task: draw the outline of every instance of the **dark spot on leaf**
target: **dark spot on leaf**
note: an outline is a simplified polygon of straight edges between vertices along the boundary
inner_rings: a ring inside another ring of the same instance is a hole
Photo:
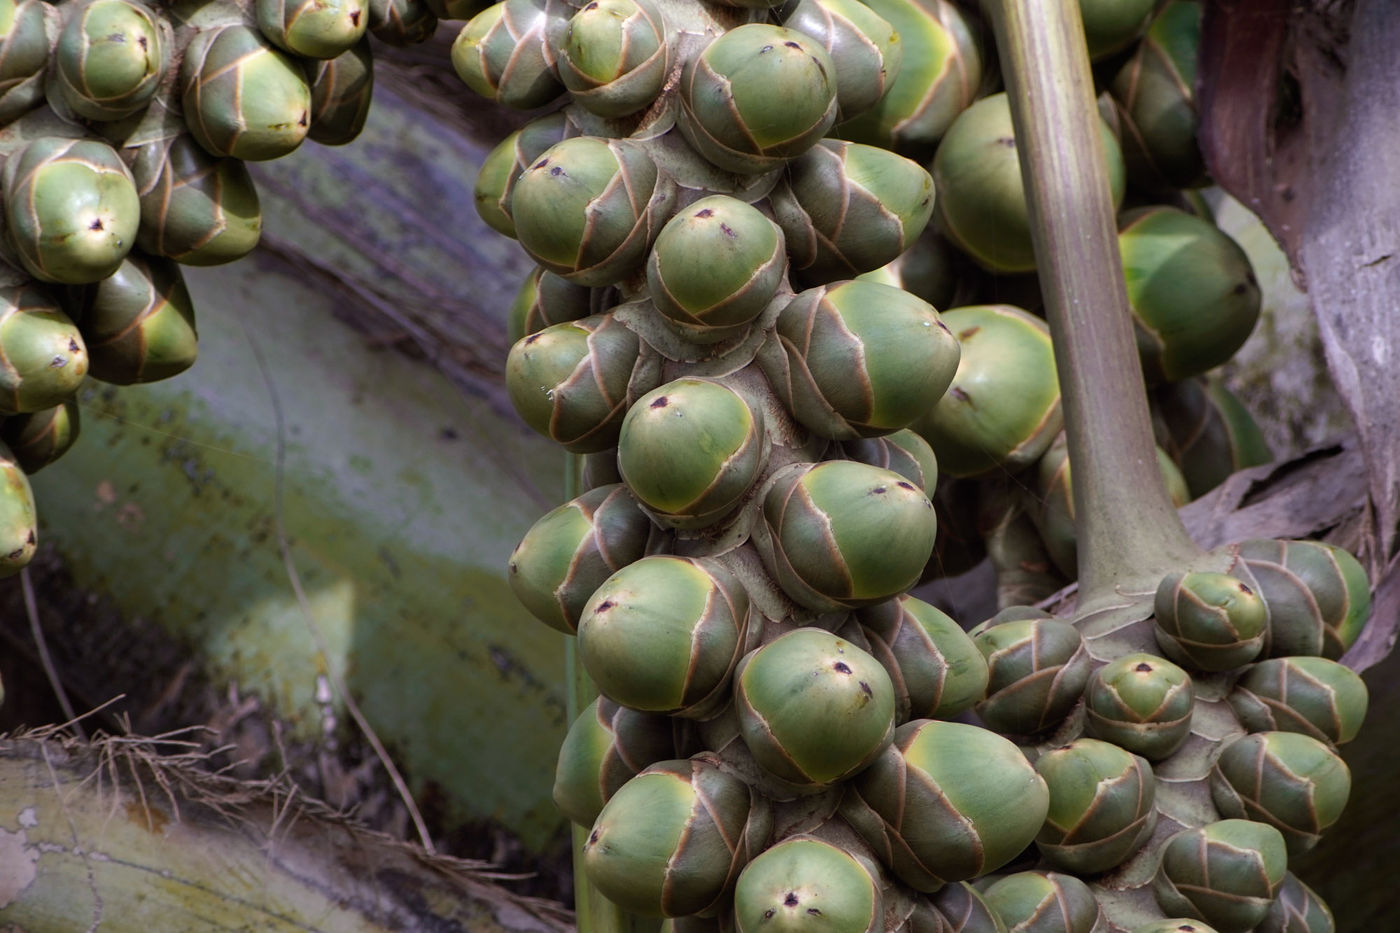
[[[1146,662],[1140,662],[1134,667],[1135,671],[1143,673],[1150,673],[1153,669],[1151,664]]]
[[[810,908],[806,911],[809,915],[822,916],[821,911],[817,908]]]
[[[770,908],[764,912],[764,919],[770,919],[774,916],[776,912],[774,909]]]
[[[791,40],[788,40],[784,42],[785,47],[796,49],[801,49],[801,45],[795,41]]]
[[[737,235],[733,229],[726,224],[721,223],[721,231],[728,237],[735,238]]]
[[[541,338],[541,333],[537,333],[527,336],[525,339],[525,343],[527,346],[532,344]]]
[[[759,51],[759,55],[764,54],[772,50],[773,46],[771,44],[763,46]]]
[[[76,340],[70,338],[69,346],[68,348],[70,352],[79,352],[81,349],[80,345],[78,344]]]
[[[589,840],[588,840],[591,845],[597,842],[599,835],[596,829],[590,833]]]
[[[964,390],[960,387],[955,386],[949,389],[949,394],[959,401],[967,403],[971,403],[971,396]]]
[[[358,26],[360,21],[361,11],[357,10],[350,14],[351,25]]]
[[[1247,595],[1253,595],[1253,591],[1245,584],[1241,582],[1239,585],[1239,588],[1241,592]]]
[[[305,127],[309,126],[309,110],[304,110],[297,121],[297,125],[301,127]]]
[[[708,218],[713,216],[714,212],[711,208],[705,208],[694,214],[698,218]]]
[[[66,364],[67,360],[66,357],[60,356],[55,356],[51,361],[50,368],[63,368]]]
[[[863,693],[870,697],[873,697],[873,690],[866,681],[860,681],[860,687]]]
[[[601,602],[595,611],[600,613],[608,611],[616,605],[611,599],[605,599],[602,603]]]
[[[101,219],[94,219],[89,226],[89,229],[93,231],[101,231],[104,227]]]
[[[1281,199],[1286,203],[1293,201],[1296,197],[1296,193],[1292,187],[1293,186],[1285,186],[1280,193]]]
[[[996,144],[1009,148],[1015,148],[1015,142],[1014,137],[1007,136],[996,139]]]
[[[969,339],[977,334],[980,330],[980,326],[976,326],[960,331],[957,335],[957,337],[960,341]]]
[[[550,171],[551,176],[555,176],[556,177],[565,174],[564,169],[560,166],[555,165]]]
[[[899,481],[896,485],[901,488],[908,490],[914,490],[915,488],[912,484],[906,481]]]
[[[799,904],[799,900],[795,893],[790,891],[786,895],[784,899],[784,905],[788,907],[794,907]]]
[[[35,531],[32,529],[30,529],[26,538],[26,543],[31,545],[35,543],[36,539]]]
[[[595,0],[595,2],[590,3],[585,7],[585,11],[591,11],[598,8],[598,4]]]
[[[140,36],[138,39],[138,43],[143,51],[148,50],[148,39],[144,36]]]
[[[1247,284],[1240,282],[1232,290],[1234,294],[1241,295],[1246,293],[1249,289]]]
[[[536,169],[541,169],[545,167],[549,162],[549,158],[544,158],[539,161],[534,167]]]
[[[665,396],[661,396],[652,402],[649,407],[653,409],[658,409],[667,407],[669,403],[669,399]]]
[[[887,493],[887,487],[883,486],[878,486],[880,487],[875,487],[872,491],[873,494],[880,495]]]
[[[847,674],[852,673],[852,669],[843,661],[839,661],[833,664],[833,669],[840,673]]]

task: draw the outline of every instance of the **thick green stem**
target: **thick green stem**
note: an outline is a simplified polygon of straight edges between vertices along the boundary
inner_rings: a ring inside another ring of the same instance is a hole
[[[1116,591],[1151,586],[1163,572],[1199,554],[1181,523],[1160,476],[1124,283],[1104,152],[1098,138],[1098,115],[1078,7],[1074,0],[986,0],[985,5],[995,26],[1003,76],[1008,90],[1033,232],[1038,271],[1052,334],[1063,397],[1075,500],[1081,607],[1112,596]]]

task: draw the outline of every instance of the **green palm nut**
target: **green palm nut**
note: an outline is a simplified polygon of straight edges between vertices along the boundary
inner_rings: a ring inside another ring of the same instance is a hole
[[[128,0],[96,0],[74,9],[67,17],[54,50],[54,80],[63,101],[80,117],[100,121],[119,119],[140,110],[150,102],[170,61],[169,28],[146,5]]]
[[[843,440],[888,434],[907,427],[929,412],[947,390],[959,363],[960,348],[956,339],[931,305],[901,289],[864,280],[850,280],[808,289],[795,296],[779,315],[773,337],[760,353],[759,361],[775,390],[800,423],[819,436]]]
[[[1131,933],[1218,933],[1213,928],[1197,920],[1186,918],[1168,918],[1146,922],[1132,929]]]
[[[735,674],[734,696],[743,742],[761,767],[785,781],[798,786],[819,787],[842,781],[869,765],[891,743],[894,727],[894,691],[889,675],[876,659],[849,641],[821,628],[799,628],[783,635],[744,658]]]
[[[788,468],[765,495],[762,512],[764,531],[757,544],[765,567],[795,603],[820,612],[871,605],[904,592],[916,583],[931,555],[936,534],[936,518],[931,502],[916,486],[898,474],[852,461],[830,461],[818,464],[799,464]]]
[[[937,485],[938,475],[937,461],[931,446],[921,436],[909,429],[902,429],[891,434],[876,438],[861,438],[844,442],[839,448],[842,457],[898,473],[915,484],[932,500]]]
[[[4,443],[0,442],[0,579],[18,573],[30,562],[37,546],[37,513],[32,491],[24,471]]]
[[[193,303],[178,266],[172,260],[143,256],[133,251],[113,274],[97,283],[73,291],[72,306],[90,357],[90,375],[97,379],[119,385],[151,382],[173,377],[192,366],[198,353]]]
[[[324,60],[333,59],[350,50],[364,38],[370,19],[366,0],[254,0],[253,5],[257,26],[266,38],[286,52],[312,59]]]
[[[750,637],[748,594],[733,573],[711,561],[658,555],[641,558],[617,571],[596,590],[583,609],[578,626],[580,660],[605,697],[638,710],[673,714],[689,718],[708,718],[729,700],[730,677]]]
[[[439,20],[425,0],[368,0],[368,30],[378,39],[390,45],[400,47],[424,42],[434,34]]]
[[[741,335],[774,298],[788,268],[782,231],[755,207],[726,195],[713,195],[696,201],[667,221],[658,235],[646,265],[648,290],[655,307],[682,336],[695,343],[710,343]]]
[[[1061,399],[1049,329],[1043,320],[1010,305],[977,305],[947,310],[941,317],[961,345],[958,366],[948,390],[931,410],[912,427],[928,440],[936,454],[942,471],[953,477],[973,476],[998,469],[1014,472],[1037,461],[1064,427]]]
[[[833,125],[837,112],[835,64],[817,40],[797,31],[761,23],[749,23],[727,31],[686,62],[680,82],[681,113],[678,124],[684,136],[701,155],[721,169],[740,174],[755,174],[776,168],[814,146]]]
[[[303,64],[272,45],[257,29],[242,25],[230,25],[198,33],[187,46],[180,76],[184,117],[192,135],[211,155],[253,161],[276,159],[294,151],[306,137],[310,126],[311,94]]]
[[[1184,669],[1162,658],[1142,652],[1123,656],[1097,669],[1091,676],[1085,692],[1086,731],[1090,735],[1117,745],[1152,761],[1167,758],[1179,748],[1189,735],[1195,699],[1192,679]]]
[[[586,135],[562,140],[550,148],[519,175],[511,195],[511,215],[519,242],[537,263],[577,284],[597,287],[614,284],[641,267],[654,238],[671,211],[676,188],[639,145],[629,140],[606,140]]]
[[[932,163],[941,226],[950,239],[976,262],[993,273],[1031,272],[1036,266],[1029,217],[1016,142],[1006,93],[983,98],[963,112],[949,129]],[[1121,152],[1109,126],[1100,119],[1097,127],[1106,158],[1113,204],[1121,204],[1125,188],[1125,174]]]
[[[672,720],[664,715],[636,711],[599,696],[582,712],[570,727],[560,748],[552,794],[557,807],[570,821],[585,827],[591,827],[607,801],[629,780],[653,763],[672,758],[675,753]]]
[[[576,285],[545,269],[536,267],[524,280],[507,314],[507,334],[513,342],[540,331],[554,324],[579,320],[594,313],[594,290],[584,286]]]
[[[1025,871],[1005,876],[984,890],[984,896],[987,903],[1005,923],[1009,933],[1089,933],[1100,928],[1101,910],[1094,893],[1086,883],[1074,876],[1052,872]]]
[[[1243,403],[1217,378],[1193,378],[1158,386],[1151,396],[1155,413],[1159,416],[1168,436],[1165,441],[1187,484],[1192,498],[1198,498],[1217,486],[1235,471],[1270,462],[1273,456],[1263,433]]]
[[[1310,656],[1298,656],[1270,659],[1251,666],[1237,681],[1227,699],[1248,732],[1288,731],[1300,733],[1336,745],[1351,741],[1359,731],[1368,707],[1368,690],[1362,678],[1349,668],[1333,660]]]
[[[1015,744],[989,730],[957,722],[918,719],[897,728],[893,743],[874,763],[850,782],[840,805],[840,813],[903,882],[918,891],[933,892],[946,883],[970,879],[996,870],[1020,854],[1033,841],[1049,810],[1047,786]]]
[[[205,266],[226,263],[247,255],[259,242],[262,226],[259,197],[251,175],[241,159],[213,157],[189,134],[183,134],[147,142],[128,151],[139,197],[141,220],[137,235],[138,248],[149,254],[164,256],[186,265]]]
[[[896,721],[901,724],[912,719],[950,718],[970,708],[985,696],[989,673],[986,661],[974,642],[954,620],[930,604],[906,595],[861,610],[855,615],[868,641],[870,653],[883,665],[893,684],[896,702]]]
[[[966,882],[959,882],[946,885],[930,896],[929,901],[943,917],[948,927],[948,933],[1006,933],[1005,923],[987,904],[980,893],[971,885]]]
[[[10,240],[25,270],[42,281],[75,284],[94,282],[112,273],[134,244],[140,219],[140,205],[132,175],[115,151],[101,140],[39,137],[8,157],[3,172],[4,210]]]
[[[1255,929],[1255,933],[1335,933],[1336,925],[1331,910],[1319,896],[1290,872],[1286,873],[1277,895],[1264,919]]]
[[[618,118],[646,108],[656,100],[670,70],[672,51],[662,14],[650,0],[591,0],[570,18],[559,53],[558,64],[559,76],[576,104],[600,116]]]
[[[596,452],[616,445],[629,400],[629,385],[640,348],[638,337],[609,315],[596,315],[576,321],[553,325],[520,340],[512,347],[506,362],[506,387],[514,407],[529,426],[574,453]]]
[[[734,897],[735,929],[742,933],[885,933],[884,900],[879,882],[861,858],[835,845],[811,836],[799,835],[782,840],[750,861],[736,881]]]
[[[1152,16],[1159,0],[1078,0],[1088,50],[1091,60],[1098,60],[1126,48],[1142,34]]]
[[[1236,571],[1248,578],[1267,606],[1269,623],[1263,651],[1266,657],[1313,655],[1337,660],[1356,640],[1369,617],[1371,604],[1369,585],[1364,567],[1348,552],[1325,542],[1258,539],[1241,543],[1237,550],[1243,564]]]
[[[954,119],[975,100],[983,78],[983,58],[978,37],[969,18],[949,0],[870,0],[866,5],[894,28],[904,49],[899,73],[873,107],[838,126],[841,137],[898,151],[925,162]]]
[[[1197,187],[1209,181],[1197,138],[1198,121],[1194,97],[1201,29],[1201,4],[1192,0],[1171,0],[1157,15],[1136,52],[1114,78],[1110,89],[1118,105],[1128,174],[1137,184],[1155,187]]]
[[[58,405],[35,412],[6,417],[0,425],[0,441],[9,447],[15,461],[26,474],[31,475],[56,460],[69,450],[79,435],[80,417],[76,398],[70,397]]]
[[[474,188],[474,201],[478,214],[494,230],[512,238],[516,236],[514,221],[511,216],[511,201],[515,185],[522,171],[541,157],[545,151],[571,134],[569,123],[563,113],[557,112],[536,119],[508,136],[487,154],[478,173]]]
[[[1286,873],[1287,855],[1283,838],[1275,827],[1249,820],[1227,819],[1177,833],[1164,844],[1160,863],[1153,881],[1153,893],[1165,914],[1203,920],[1222,933],[1245,933],[1255,928],[1265,917]]]
[[[1168,207],[1151,207],[1126,212],[1120,217],[1118,241],[1140,354],[1147,382],[1175,381],[1204,372],[1228,360],[1244,344],[1260,316],[1261,292],[1247,256],[1237,243],[1208,220]]]
[[[1036,837],[1036,845],[1047,862],[1056,868],[1082,875],[1098,874],[1120,865],[1141,848],[1156,827],[1155,778],[1148,761],[1116,745],[1091,738],[1083,738],[1047,751],[1034,764],[1049,789],[1049,810],[1045,824]]]
[[[309,138],[324,145],[344,145],[355,139],[363,129],[368,115],[373,93],[373,57],[369,39],[365,37],[353,47],[334,58],[318,62],[311,73],[311,124],[308,134]]]
[[[58,405],[77,391],[89,370],[89,355],[78,327],[60,308],[47,291],[31,282],[20,285],[0,286],[0,415],[36,412]]]
[[[919,164],[882,148],[837,140],[826,140],[794,159],[770,197],[774,214],[785,235],[792,268],[806,283],[821,284],[870,272],[890,262],[908,249],[923,231],[934,209],[933,179]]]
[[[988,727],[1004,733],[1031,734],[1052,728],[1062,721],[1082,695],[1091,672],[1092,662],[1079,631],[1070,623],[1054,618],[1031,618],[1007,621],[974,631],[972,638],[988,662],[989,678],[986,698],[974,708]]]
[[[754,484],[767,460],[768,448],[761,409],[752,406],[740,395],[720,382],[685,377],[660,386],[636,400],[623,419],[618,444],[618,467],[623,480],[656,520],[666,526],[688,529],[714,524],[736,508]]]
[[[1156,642],[1167,657],[1200,671],[1219,672],[1241,667],[1258,656],[1264,645],[1268,622],[1268,615],[1261,595],[1242,580],[1228,574],[1207,572],[1177,572],[1166,575],[1159,584],[1154,601]]]
[[[652,524],[627,490],[618,483],[597,487],[543,515],[528,531],[512,553],[508,563],[508,580],[518,600],[535,616],[549,626],[567,634],[575,634],[583,608],[596,590],[614,573],[644,556]]]
[[[868,110],[885,95],[899,75],[904,46],[900,35],[889,22],[868,6],[856,0],[800,0],[783,21],[784,26],[816,39],[831,56],[836,71],[838,122],[850,119]]]
[[[687,760],[665,761],[652,765],[620,788],[603,808],[582,848],[581,861],[588,878],[607,899],[636,915],[677,917],[715,912],[745,864],[766,845],[773,824],[767,802],[742,782],[702,756]]]
[[[451,60],[458,77],[477,93],[502,105],[518,109],[532,109],[548,103],[565,91],[556,70],[555,54],[546,36],[556,28],[555,20],[559,15],[543,0],[505,0],[484,9],[465,24],[451,47]]]
[[[1253,820],[1273,826],[1282,833],[1289,855],[1298,855],[1312,848],[1325,830],[1341,816],[1351,789],[1350,771],[1330,744],[1295,732],[1265,732],[1246,735],[1226,744],[1209,774],[1212,799],[1222,816]]]
[[[43,80],[51,44],[45,27],[45,10],[49,6],[39,0],[0,0],[0,125],[8,124],[44,100]]]

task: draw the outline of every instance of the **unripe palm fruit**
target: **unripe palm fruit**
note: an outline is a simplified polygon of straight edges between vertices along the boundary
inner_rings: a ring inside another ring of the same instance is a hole
[[[41,136],[7,158],[3,173],[4,211],[10,240],[27,272],[44,281],[77,284],[96,281],[113,272],[134,244],[140,219],[140,205],[132,175],[115,151],[103,141]]]
[[[514,342],[555,324],[576,321],[595,313],[594,290],[584,286],[576,285],[540,267],[536,267],[524,280],[507,314],[507,335]]]
[[[672,52],[663,16],[651,0],[591,0],[570,18],[559,51],[558,72],[574,103],[603,117],[619,118],[643,109],[655,101],[670,71]]]
[[[800,627],[763,646],[743,660],[735,674],[734,695],[743,741],[759,765],[786,782],[803,786],[826,786],[843,780],[865,768],[891,743],[894,727],[894,693],[890,678],[878,661],[852,643],[824,629]]]
[[[1299,855],[1313,847],[1326,829],[1340,817],[1349,796],[1351,785],[1350,770],[1330,745],[1312,737],[1291,732],[1260,732],[1237,738],[1224,746],[1210,772],[1211,797],[1223,817],[1255,820],[1272,826],[1282,833],[1289,855]]]
[[[900,289],[867,281],[851,280],[809,289],[792,298],[778,317],[773,336],[760,353],[759,361],[774,389],[800,423],[819,436],[843,440],[887,434],[907,427],[930,411],[944,394],[958,366],[960,349],[956,339],[931,305]]]
[[[1336,925],[1331,911],[1320,897],[1291,873],[1286,873],[1277,895],[1264,919],[1255,929],[1255,933],[1335,933]]]
[[[552,794],[556,805],[566,818],[584,827],[591,827],[607,801],[629,780],[651,764],[671,758],[675,754],[672,721],[664,715],[638,712],[599,696],[582,712],[570,727],[560,748]]]
[[[37,512],[30,484],[24,472],[4,443],[0,443],[0,579],[18,573],[30,562],[37,546]]]
[[[1113,868],[1127,860],[1147,841],[1156,826],[1155,777],[1148,761],[1116,745],[1090,738],[1080,738],[1065,746],[1048,750],[1034,764],[1049,789],[1049,811],[1044,825],[1035,839],[1038,850],[1052,866],[1081,875],[1097,874]]]
[[[1119,70],[1110,87],[1118,104],[1125,159],[1129,176],[1141,187],[1197,187],[1209,181],[1197,138],[1197,117],[1194,96],[1201,28],[1201,5],[1193,0],[1174,0],[1161,9],[1132,58]]]
[[[1089,53],[1091,60],[1098,60],[1127,47],[1142,34],[1152,16],[1158,0],[1078,0],[1079,7]]]
[[[139,198],[141,219],[136,244],[146,253],[169,258],[186,265],[205,266],[231,262],[251,252],[261,238],[262,218],[257,190],[246,166],[241,159],[213,157],[188,134],[149,141],[127,151]]]
[[[1247,820],[1228,819],[1176,833],[1164,844],[1160,864],[1153,882],[1154,897],[1165,914],[1201,919],[1223,933],[1244,933],[1255,928],[1264,919],[1284,877],[1287,865],[1287,855],[1283,838],[1272,826]]]
[[[1160,385],[1151,395],[1153,406],[1168,434],[1167,445],[1173,459],[1178,463],[1192,498],[1198,498],[1213,489],[1238,470],[1270,462],[1273,455],[1261,430],[1245,406],[1218,378],[1198,378]]]
[[[1243,565],[1236,572],[1249,579],[1268,609],[1268,631],[1263,649],[1266,657],[1309,655],[1338,659],[1356,640],[1369,617],[1371,604],[1369,585],[1364,567],[1347,551],[1325,542],[1258,539],[1241,543],[1237,549]]]
[[[119,385],[152,382],[172,377],[192,367],[197,355],[197,339],[193,303],[178,266],[171,260],[134,253],[129,254],[115,272],[99,282],[71,291],[71,306],[88,350],[92,378]]]
[[[765,846],[773,824],[766,800],[703,757],[656,763],[625,784],[605,805],[582,848],[582,866],[590,880],[606,898],[630,912],[646,916],[678,916],[713,912],[745,864]]]
[[[865,864],[852,853],[813,836],[792,836],[764,851],[746,866],[735,884],[734,913],[737,933],[874,933],[884,933],[885,913],[880,883]]]
[[[370,19],[366,0],[254,0],[254,14],[259,29],[272,43],[287,52],[307,58],[323,60],[333,59],[354,47],[365,35]]]
[[[1167,918],[1148,922],[1133,928],[1132,933],[1218,933],[1213,928],[1197,920],[1185,918]]]
[[[304,141],[310,126],[311,95],[303,65],[268,42],[256,29],[241,25],[229,25],[198,33],[186,48],[181,73],[183,116],[194,138],[212,155],[252,161],[276,159],[292,152]]]
[[[432,36],[438,24],[438,18],[425,0],[368,0],[368,29],[376,38],[390,45],[400,47],[423,42]]]
[[[27,475],[31,475],[56,460],[69,450],[79,435],[80,420],[78,403],[73,396],[59,404],[36,412],[5,417],[0,427],[0,441],[9,447],[14,460]]]
[[[1006,933],[1005,923],[987,904],[979,892],[965,881],[946,885],[930,896],[929,900],[946,921],[950,933]]]
[[[510,351],[506,365],[506,386],[514,407],[528,425],[575,454],[597,451],[616,445],[628,401],[628,389],[640,347],[638,338],[610,315],[596,315],[577,321],[554,325],[517,341]]]
[[[1208,572],[1174,572],[1164,577],[1157,588],[1154,604],[1156,641],[1165,655],[1182,664],[1202,671],[1217,672],[1240,667],[1256,658],[1263,647],[1269,617],[1262,596],[1242,580],[1227,574]]]
[[[891,149],[925,162],[957,115],[973,102],[983,78],[983,58],[976,34],[966,15],[948,0],[871,0],[866,5],[892,26],[904,48],[900,69],[886,91],[870,109],[839,125],[838,134],[843,138]]]
[[[367,37],[335,58],[319,62],[311,72],[311,124],[308,134],[309,138],[324,145],[344,145],[354,140],[363,129],[370,109],[374,80],[372,50]]]
[[[981,99],[962,113],[949,129],[933,160],[932,169],[942,227],[952,241],[983,267],[994,273],[1030,272],[1036,267],[1027,205],[1007,95],[1002,93]],[[1109,126],[1100,119],[1097,125],[1107,164],[1112,201],[1120,205],[1125,189],[1125,176],[1120,149]]]
[[[562,112],[555,112],[534,120],[509,135],[488,153],[483,161],[474,185],[474,202],[479,216],[494,230],[512,238],[516,236],[514,221],[511,216],[511,201],[515,185],[522,171],[531,165],[551,147],[575,132]]]
[[[934,189],[931,175],[915,162],[882,148],[838,140],[825,140],[793,160],[770,197],[774,214],[785,235],[792,268],[804,283],[821,284],[854,277],[886,265],[910,247],[926,227],[934,208]]]
[[[955,722],[916,720],[897,728],[892,746],[848,784],[839,812],[904,883],[921,892],[932,892],[946,883],[969,879],[994,871],[1021,853],[1041,828],[1049,806],[1046,785],[1015,744],[989,730]]]
[[[135,113],[151,102],[170,59],[169,28],[143,4],[126,0],[94,0],[85,6],[71,8],[54,49],[54,80],[63,101],[77,116],[96,121],[114,120]]]
[[[46,32],[44,11],[48,6],[39,0],[0,0],[0,125],[8,124],[44,100],[43,80],[50,49],[50,42]]]
[[[657,309],[684,338],[696,343],[710,343],[740,335],[772,301],[788,267],[783,235],[777,226],[753,206],[722,194],[698,200],[672,217],[659,232],[647,263],[647,280],[650,296]]]
[[[976,706],[976,712],[990,728],[1006,733],[1031,734],[1054,727],[1066,716],[1083,692],[1092,668],[1092,662],[1079,631],[1068,622],[1053,618],[1034,618],[1008,621],[975,630],[971,637],[988,662],[989,678],[986,698]]]
[[[578,284],[596,287],[613,284],[640,268],[655,236],[671,211],[676,189],[668,177],[660,175],[651,157],[634,142],[582,136],[559,141],[521,173],[511,194],[511,213],[518,241],[537,263]]]
[[[553,20],[560,15],[550,10],[545,0],[505,0],[483,9],[465,25],[452,45],[451,58],[456,74],[474,91],[505,106],[520,109],[531,109],[548,103],[565,91],[556,71],[555,54],[546,37],[559,27]]]
[[[1349,668],[1335,661],[1312,656],[1297,656],[1270,659],[1251,666],[1242,675],[1227,698],[1244,728],[1250,732],[1286,731],[1300,733],[1336,745],[1351,741],[1357,734],[1368,709],[1368,690],[1362,678]]]
[[[842,458],[853,460],[897,473],[914,483],[932,500],[937,486],[938,472],[936,457],[929,443],[912,430],[904,429],[878,438],[861,438],[844,442],[839,449]]]
[[[974,642],[955,621],[932,605],[906,595],[860,610],[855,616],[870,646],[870,652],[884,667],[894,685],[897,723],[918,719],[949,718],[970,708],[984,697],[988,680],[988,665]]]
[[[733,573],[711,561],[660,555],[642,558],[616,572],[596,590],[583,609],[578,626],[580,659],[602,695],[633,709],[706,719],[728,700],[731,673],[748,643],[750,610],[748,594]]]
[[[1050,332],[1044,321],[1010,305],[979,305],[948,310],[941,317],[961,345],[958,366],[949,388],[932,410],[912,425],[933,447],[942,471],[953,477],[973,476],[999,468],[1012,472],[1034,463],[1046,451],[1064,424]]]
[[[1098,928],[1101,910],[1093,891],[1077,877],[1053,872],[1026,871],[1005,876],[986,888],[984,895],[987,903],[1007,925],[1008,933],[1090,933]]]
[[[868,6],[856,0],[800,0],[785,17],[782,25],[816,39],[825,48],[835,64],[837,89],[838,123],[865,112],[884,96],[898,76],[903,58],[903,43],[900,35],[891,24]]]
[[[31,282],[21,285],[0,286],[0,415],[40,411],[61,403],[77,391],[89,369],[88,353],[78,328],[44,289]]]
[[[852,461],[830,461],[818,464],[798,464],[781,474],[764,499],[762,517],[766,532],[757,543],[765,566],[793,602],[820,612],[871,605],[904,592],[916,583],[932,552],[937,524],[932,504],[918,488],[898,474]]]
[[[814,146],[832,126],[837,113],[835,64],[818,41],[799,32],[761,23],[748,23],[725,32],[685,63],[680,83],[681,112],[678,125],[686,139],[705,158],[723,170],[741,174],[754,174],[776,168]]]
[[[637,400],[624,417],[618,442],[618,467],[624,481],[657,521],[666,526],[689,529],[713,524],[735,509],[753,485],[769,456],[762,412],[722,383],[685,377],[660,386]]]
[[[625,487],[618,484],[597,487],[543,515],[527,532],[513,552],[508,562],[508,580],[516,597],[535,617],[565,634],[576,633],[580,615],[589,598],[613,573],[643,557],[652,524]]]
[[[1246,254],[1235,241],[1208,221],[1170,207],[1152,207],[1125,212],[1119,219],[1119,248],[1144,374],[1149,384],[1182,379],[1205,372],[1228,360],[1246,340],[1259,318],[1262,295]]]
[[[1167,758],[1177,750],[1189,735],[1194,704],[1194,688],[1190,675],[1183,669],[1167,660],[1149,654],[1137,653],[1121,657],[1097,669],[1091,676],[1085,692],[1086,730],[1089,735],[1108,741],[1152,761]]]

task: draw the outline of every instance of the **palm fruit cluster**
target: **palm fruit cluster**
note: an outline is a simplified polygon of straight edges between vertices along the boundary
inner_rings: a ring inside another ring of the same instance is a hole
[[[307,138],[331,146],[351,141],[365,124],[373,83],[369,34],[396,44],[426,39],[446,10],[419,0],[236,0],[158,4],[135,0],[0,0],[0,318],[0,577],[16,572],[32,558],[37,542],[35,502],[26,477],[61,456],[79,436],[79,409],[75,394],[87,377],[121,386],[169,378],[192,366],[198,348],[193,304],[180,265],[206,266],[237,260],[255,247],[261,232],[260,200],[244,161],[273,159],[291,153]]]
[[[1249,542],[1232,554],[1230,575],[1183,571],[1162,584],[1156,639],[1094,648],[1076,624],[1014,606],[970,630],[907,591],[943,564],[934,501],[982,511],[965,478],[1022,472],[1061,494],[1059,548],[1073,572],[1073,514],[1050,332],[1037,312],[1029,229],[1007,103],[988,69],[988,29],[968,7],[939,0],[730,0],[712,5],[691,0],[505,0],[469,19],[451,49],[454,69],[473,92],[509,107],[541,110],[488,155],[475,186],[480,215],[536,261],[508,315],[516,341],[505,364],[510,399],[529,426],[579,456],[582,493],[539,519],[509,558],[509,579],[523,605],[569,637],[601,697],[572,724],[559,757],[553,796],[566,817],[586,830],[578,868],[589,884],[629,912],[667,919],[667,930],[1008,931],[1327,929],[1325,906],[1285,870],[1287,854],[1309,847],[1346,801],[1346,771],[1334,751],[1364,715],[1365,687],[1335,660],[1365,618],[1365,584],[1344,552],[1307,542]],[[1182,210],[1120,142],[1125,126],[1189,104],[1189,79],[1172,84],[1179,97],[1145,102],[1127,77],[1123,100],[1101,127],[1124,217],[1122,242],[1143,357],[1163,414],[1161,463],[1184,499],[1261,454],[1247,413],[1203,373],[1230,355],[1252,328],[1259,295],[1243,253],[1204,217]],[[1087,30],[1116,75],[1179,43],[1151,31],[1192,4],[1083,2]],[[1200,301],[1165,303],[1163,283],[1200,290]]]

